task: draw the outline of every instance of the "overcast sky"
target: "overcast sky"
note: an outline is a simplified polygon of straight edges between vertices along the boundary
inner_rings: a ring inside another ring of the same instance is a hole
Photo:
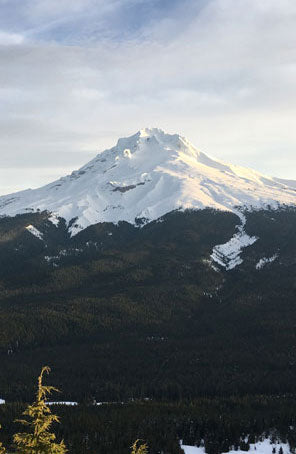
[[[147,126],[158,127],[184,135],[200,149],[214,157],[254,168],[264,173],[296,180],[296,0],[0,0],[0,194],[47,183],[82,165],[100,151],[115,144],[119,137],[130,135]]]

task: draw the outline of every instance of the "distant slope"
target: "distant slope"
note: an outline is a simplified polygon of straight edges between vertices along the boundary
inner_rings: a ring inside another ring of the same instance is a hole
[[[184,138],[178,135],[170,135],[158,129],[143,129],[131,137],[119,139],[116,146],[101,153],[94,159],[77,171],[39,189],[23,191],[0,197],[0,215],[13,215],[32,211],[47,210],[64,219],[70,224],[70,229],[72,236],[90,225],[102,222],[113,222],[126,221],[133,224],[139,219],[150,221],[158,219],[165,214],[177,209],[212,207],[216,209],[236,212],[236,208],[244,206],[258,208],[272,206],[296,204],[296,182],[289,182],[265,176],[252,170],[214,160],[198,150]]]

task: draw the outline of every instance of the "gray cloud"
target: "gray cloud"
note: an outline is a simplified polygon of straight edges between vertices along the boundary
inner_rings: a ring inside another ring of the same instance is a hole
[[[25,37],[18,42],[0,40],[0,169],[4,168],[11,189],[16,162],[31,178],[33,186],[47,180],[43,170],[37,178],[31,176],[41,169],[57,167],[56,176],[60,175],[60,170],[81,165],[98,151],[112,145],[119,136],[130,134],[145,126],[157,126],[185,135],[206,152],[223,159],[253,167],[264,172],[284,177],[295,178],[296,154],[295,108],[296,94],[296,3],[291,0],[283,0],[279,3],[274,0],[214,0],[210,1],[180,0],[165,1],[115,0],[108,2],[89,0],[70,2],[65,0],[46,2],[41,0],[16,2],[0,0],[0,27],[6,35]],[[17,13],[11,12],[17,3],[23,5]],[[26,176],[21,186],[25,188],[29,181]],[[3,177],[0,190],[6,192]],[[15,187],[20,188],[19,175]],[[7,20],[6,29],[3,18],[6,14]]]
[[[111,39],[120,41],[134,37],[145,27],[149,28],[164,18],[170,17],[182,6],[183,16],[184,16],[187,4],[192,10],[192,2],[188,0],[115,0],[75,0],[75,2],[67,0],[53,0],[49,2],[44,0],[12,0],[2,2],[2,14],[0,18],[0,28],[16,30],[24,35],[27,39],[32,41],[36,40],[58,42],[66,44],[81,44],[88,45],[102,39]],[[210,0],[199,0],[197,4],[199,9]]]

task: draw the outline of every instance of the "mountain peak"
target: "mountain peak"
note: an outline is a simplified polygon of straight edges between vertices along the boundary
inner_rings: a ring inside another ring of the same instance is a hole
[[[41,188],[0,197],[0,215],[14,215],[28,211],[47,210],[69,222],[75,218],[76,222],[71,224],[72,235],[92,224],[103,222],[113,222],[126,221],[134,224],[138,218],[144,218],[148,221],[157,219],[169,212],[178,209],[201,209],[207,207],[223,210],[238,212],[239,207],[260,208],[267,206],[296,205],[295,182],[290,182],[265,176],[255,171],[225,163],[211,158],[199,151],[185,138],[177,134],[169,134],[158,128],[144,128],[132,136],[120,139],[113,148],[105,150],[84,166],[71,174]]]
[[[144,153],[154,153],[166,152],[166,154],[174,152],[174,153],[183,152],[195,157],[198,155],[198,151],[194,147],[186,138],[178,134],[170,134],[159,128],[143,128],[133,135],[128,137],[119,139],[116,146],[111,149],[114,152],[119,155],[123,153],[130,155],[140,151]],[[101,157],[101,154],[97,155]]]
[[[141,128],[143,129],[139,130],[137,134],[139,134],[140,137],[149,137],[157,135],[168,135],[165,131],[159,128],[155,128],[147,127],[145,128]]]

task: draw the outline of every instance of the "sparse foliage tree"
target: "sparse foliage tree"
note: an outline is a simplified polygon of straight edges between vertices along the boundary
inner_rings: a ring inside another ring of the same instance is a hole
[[[58,391],[57,389],[51,386],[45,386],[42,382],[44,374],[50,372],[50,367],[43,367],[40,375],[38,379],[38,387],[35,402],[27,407],[23,414],[28,419],[16,420],[30,429],[28,432],[14,434],[14,442],[16,446],[16,452],[23,454],[65,454],[67,451],[66,447],[63,441],[57,444],[55,434],[50,432],[50,429],[53,422],[59,422],[58,416],[52,414],[48,405],[46,405],[46,397],[53,391]]]
[[[139,438],[138,440],[136,440],[132,446],[132,450],[131,454],[146,454],[148,453],[148,449],[147,444],[139,444],[140,442]]]

